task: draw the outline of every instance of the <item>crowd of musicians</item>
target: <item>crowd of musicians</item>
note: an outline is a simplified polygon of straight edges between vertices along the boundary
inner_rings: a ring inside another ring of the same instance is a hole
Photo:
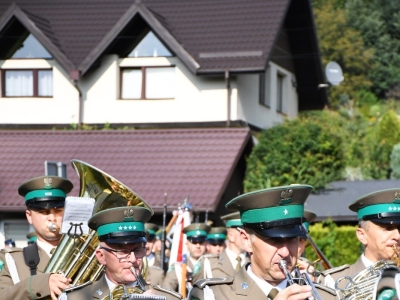
[[[173,263],[167,269],[160,258],[169,258],[161,253],[163,240],[158,236],[161,227],[149,222],[153,212],[149,208],[141,206],[124,206],[107,209],[94,213],[88,221],[88,226],[97,233],[99,243],[94,253],[98,261],[104,268],[97,280],[71,288],[71,279],[61,274],[44,272],[61,238],[61,234],[48,224],[55,224],[55,228],[59,228],[62,221],[65,199],[74,186],[68,179],[52,176],[43,176],[31,179],[21,184],[18,191],[26,202],[26,218],[36,231],[35,242],[24,248],[6,247],[0,251],[0,299],[130,299],[112,297],[112,291],[119,288],[122,294],[142,294],[143,299],[230,299],[362,299],[398,299],[396,286],[397,264],[392,261],[398,251],[400,236],[400,189],[383,190],[352,200],[349,209],[357,213],[359,224],[355,234],[365,250],[354,264],[319,269],[303,257],[305,244],[310,241],[308,226],[317,216],[303,207],[312,190],[311,186],[297,184],[266,189],[240,195],[227,203],[226,207],[231,213],[221,217],[225,227],[211,227],[207,224],[194,222],[182,229],[187,241],[188,256],[186,261]],[[359,291],[360,287],[350,290],[348,281],[380,262],[383,266],[377,278],[369,282],[370,290],[363,296],[352,297]],[[342,281],[347,276],[347,282]]]

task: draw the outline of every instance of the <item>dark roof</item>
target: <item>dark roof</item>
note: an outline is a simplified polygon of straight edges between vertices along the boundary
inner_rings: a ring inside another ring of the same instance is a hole
[[[25,210],[24,199],[16,193],[19,185],[26,180],[38,176],[44,175],[44,161],[59,161],[67,163],[67,175],[75,187],[69,195],[76,197],[79,193],[79,178],[69,163],[71,159],[81,160],[98,168],[112,176],[136,192],[158,212],[162,211],[164,203],[164,193],[168,194],[169,211],[174,210],[187,196],[196,211],[215,210],[245,148],[252,141],[249,128],[224,128],[220,129],[186,129],[164,130],[120,130],[98,131],[58,131],[0,130],[0,212],[15,211],[21,212]]]
[[[311,210],[317,214],[316,221],[320,221],[329,217],[330,218],[335,221],[352,222],[357,222],[357,218],[356,213],[352,211],[348,208],[349,204],[361,197],[370,193],[385,189],[398,188],[400,189],[400,180],[367,180],[365,181],[339,181],[330,183],[328,189],[317,194],[311,194],[308,198],[305,205],[305,209]]]

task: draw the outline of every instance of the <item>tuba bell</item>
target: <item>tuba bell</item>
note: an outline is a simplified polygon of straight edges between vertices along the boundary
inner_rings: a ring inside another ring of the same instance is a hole
[[[103,267],[97,260],[95,252],[99,245],[99,242],[96,231],[90,230],[89,234],[74,238],[64,235],[61,239],[45,270],[45,273],[55,273],[62,274],[66,277],[71,278],[72,282],[67,291],[81,285],[85,285],[98,279],[102,273]],[[79,196],[94,198],[95,202],[94,208],[92,214],[111,208],[126,206],[140,206],[148,209],[153,212],[151,208],[139,195],[111,176],[91,165],[78,160],[71,160],[71,164],[77,173],[80,179],[80,189]],[[148,268],[142,268],[142,277],[146,277],[145,273]]]

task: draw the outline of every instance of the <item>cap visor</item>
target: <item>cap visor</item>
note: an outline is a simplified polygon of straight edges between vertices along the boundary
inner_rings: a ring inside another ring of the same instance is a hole
[[[146,238],[145,237],[135,236],[121,236],[123,237],[119,237],[102,239],[100,240],[109,244],[127,244],[140,243],[144,243],[146,242]]]
[[[187,239],[189,240],[189,241],[194,244],[197,243],[202,243],[206,241],[206,238],[200,237],[191,237]]]
[[[400,219],[397,215],[397,217],[379,218],[375,219],[371,219],[369,220],[376,224],[400,224]]]
[[[299,236],[306,234],[302,226],[298,224],[294,225],[288,225],[263,229],[253,229],[255,232],[263,236],[270,237],[287,238]]]
[[[27,207],[31,209],[43,209],[60,208],[65,206],[65,201],[63,200],[51,200],[47,201],[30,201],[26,203]]]

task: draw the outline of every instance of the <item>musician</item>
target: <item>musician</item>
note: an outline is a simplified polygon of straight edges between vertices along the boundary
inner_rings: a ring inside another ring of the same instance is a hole
[[[212,254],[219,254],[226,248],[226,244],[227,230],[225,227],[212,227],[210,231],[207,235],[207,237],[206,252]]]
[[[189,252],[189,257],[186,265],[187,275],[186,277],[189,287],[192,280],[191,276],[195,271],[195,266],[199,258],[205,253],[206,249],[206,245],[207,233],[210,231],[211,227],[203,223],[192,223],[192,224],[183,228],[183,233],[186,234],[187,240],[186,244]],[[178,262],[171,265],[167,272],[163,282],[163,286],[169,289],[177,291],[180,286],[186,283],[181,283],[182,273],[182,262]]]
[[[58,244],[61,238],[59,231],[54,228],[60,228],[61,224],[66,195],[72,190],[73,186],[71,182],[64,178],[53,176],[42,176],[24,182],[18,189],[18,193],[25,198],[26,208],[26,216],[28,221],[34,228],[37,234],[37,242],[23,249],[17,248],[6,248],[1,250],[0,255],[0,294],[2,299],[35,299],[50,296],[54,299],[60,294],[62,290],[68,286],[70,280],[59,274],[48,274],[43,273],[50,259],[51,252]],[[24,261],[32,262],[32,269]],[[49,225],[54,225],[50,229]]]
[[[156,286],[151,287],[145,284],[142,288],[140,284],[140,277],[143,267],[143,259],[146,255],[146,235],[144,223],[148,221],[152,214],[150,210],[146,208],[137,206],[129,206],[108,209],[97,213],[90,218],[87,225],[92,229],[97,231],[100,244],[95,254],[99,262],[105,266],[105,272],[97,281],[86,286],[64,294],[62,299],[75,300],[101,299],[109,295],[118,285],[122,285],[126,287],[130,293],[142,293],[149,296],[154,295],[165,296],[167,300],[178,299],[182,299],[182,296],[175,292]]]
[[[235,212],[221,217],[221,218],[225,223],[227,234],[227,247],[219,254],[207,254],[203,255],[197,264],[196,271],[193,275],[193,283],[200,279],[216,277],[233,277],[242,266],[250,261],[248,254],[244,251],[240,236],[240,231],[238,230],[242,225],[239,212]]]
[[[342,266],[323,272],[318,281],[328,286],[334,287],[336,280],[344,276],[354,277],[354,275],[362,271],[368,267],[381,260],[391,260],[395,254],[393,247],[399,249],[400,237],[400,189],[387,189],[368,194],[360,198],[349,205],[349,209],[357,213],[357,217],[359,222],[356,232],[357,237],[364,247],[364,252],[354,264]]]
[[[250,263],[245,265],[232,277],[204,279],[196,282],[187,299],[216,299],[220,300],[229,299],[276,299],[307,299],[312,297],[312,285],[305,285],[293,284],[288,286],[288,281],[284,271],[279,266],[279,261],[284,260],[287,264],[287,273],[291,272],[296,265],[298,249],[298,238],[305,232],[301,225],[304,219],[304,203],[313,188],[307,185],[297,185],[295,186],[285,186],[257,191],[241,195],[230,201],[226,206],[230,210],[240,211],[243,227],[240,231],[240,237],[244,248],[250,255]],[[334,290],[317,285],[317,291],[322,299],[334,299],[336,295]]]
[[[148,273],[146,279],[147,283],[153,285],[158,285],[162,284],[165,275],[164,271],[161,267],[160,263],[161,259],[160,260],[160,255],[154,252],[154,247],[156,239],[156,233],[159,229],[158,225],[151,223],[145,223],[146,239],[147,239],[146,246],[146,254],[148,262]]]

